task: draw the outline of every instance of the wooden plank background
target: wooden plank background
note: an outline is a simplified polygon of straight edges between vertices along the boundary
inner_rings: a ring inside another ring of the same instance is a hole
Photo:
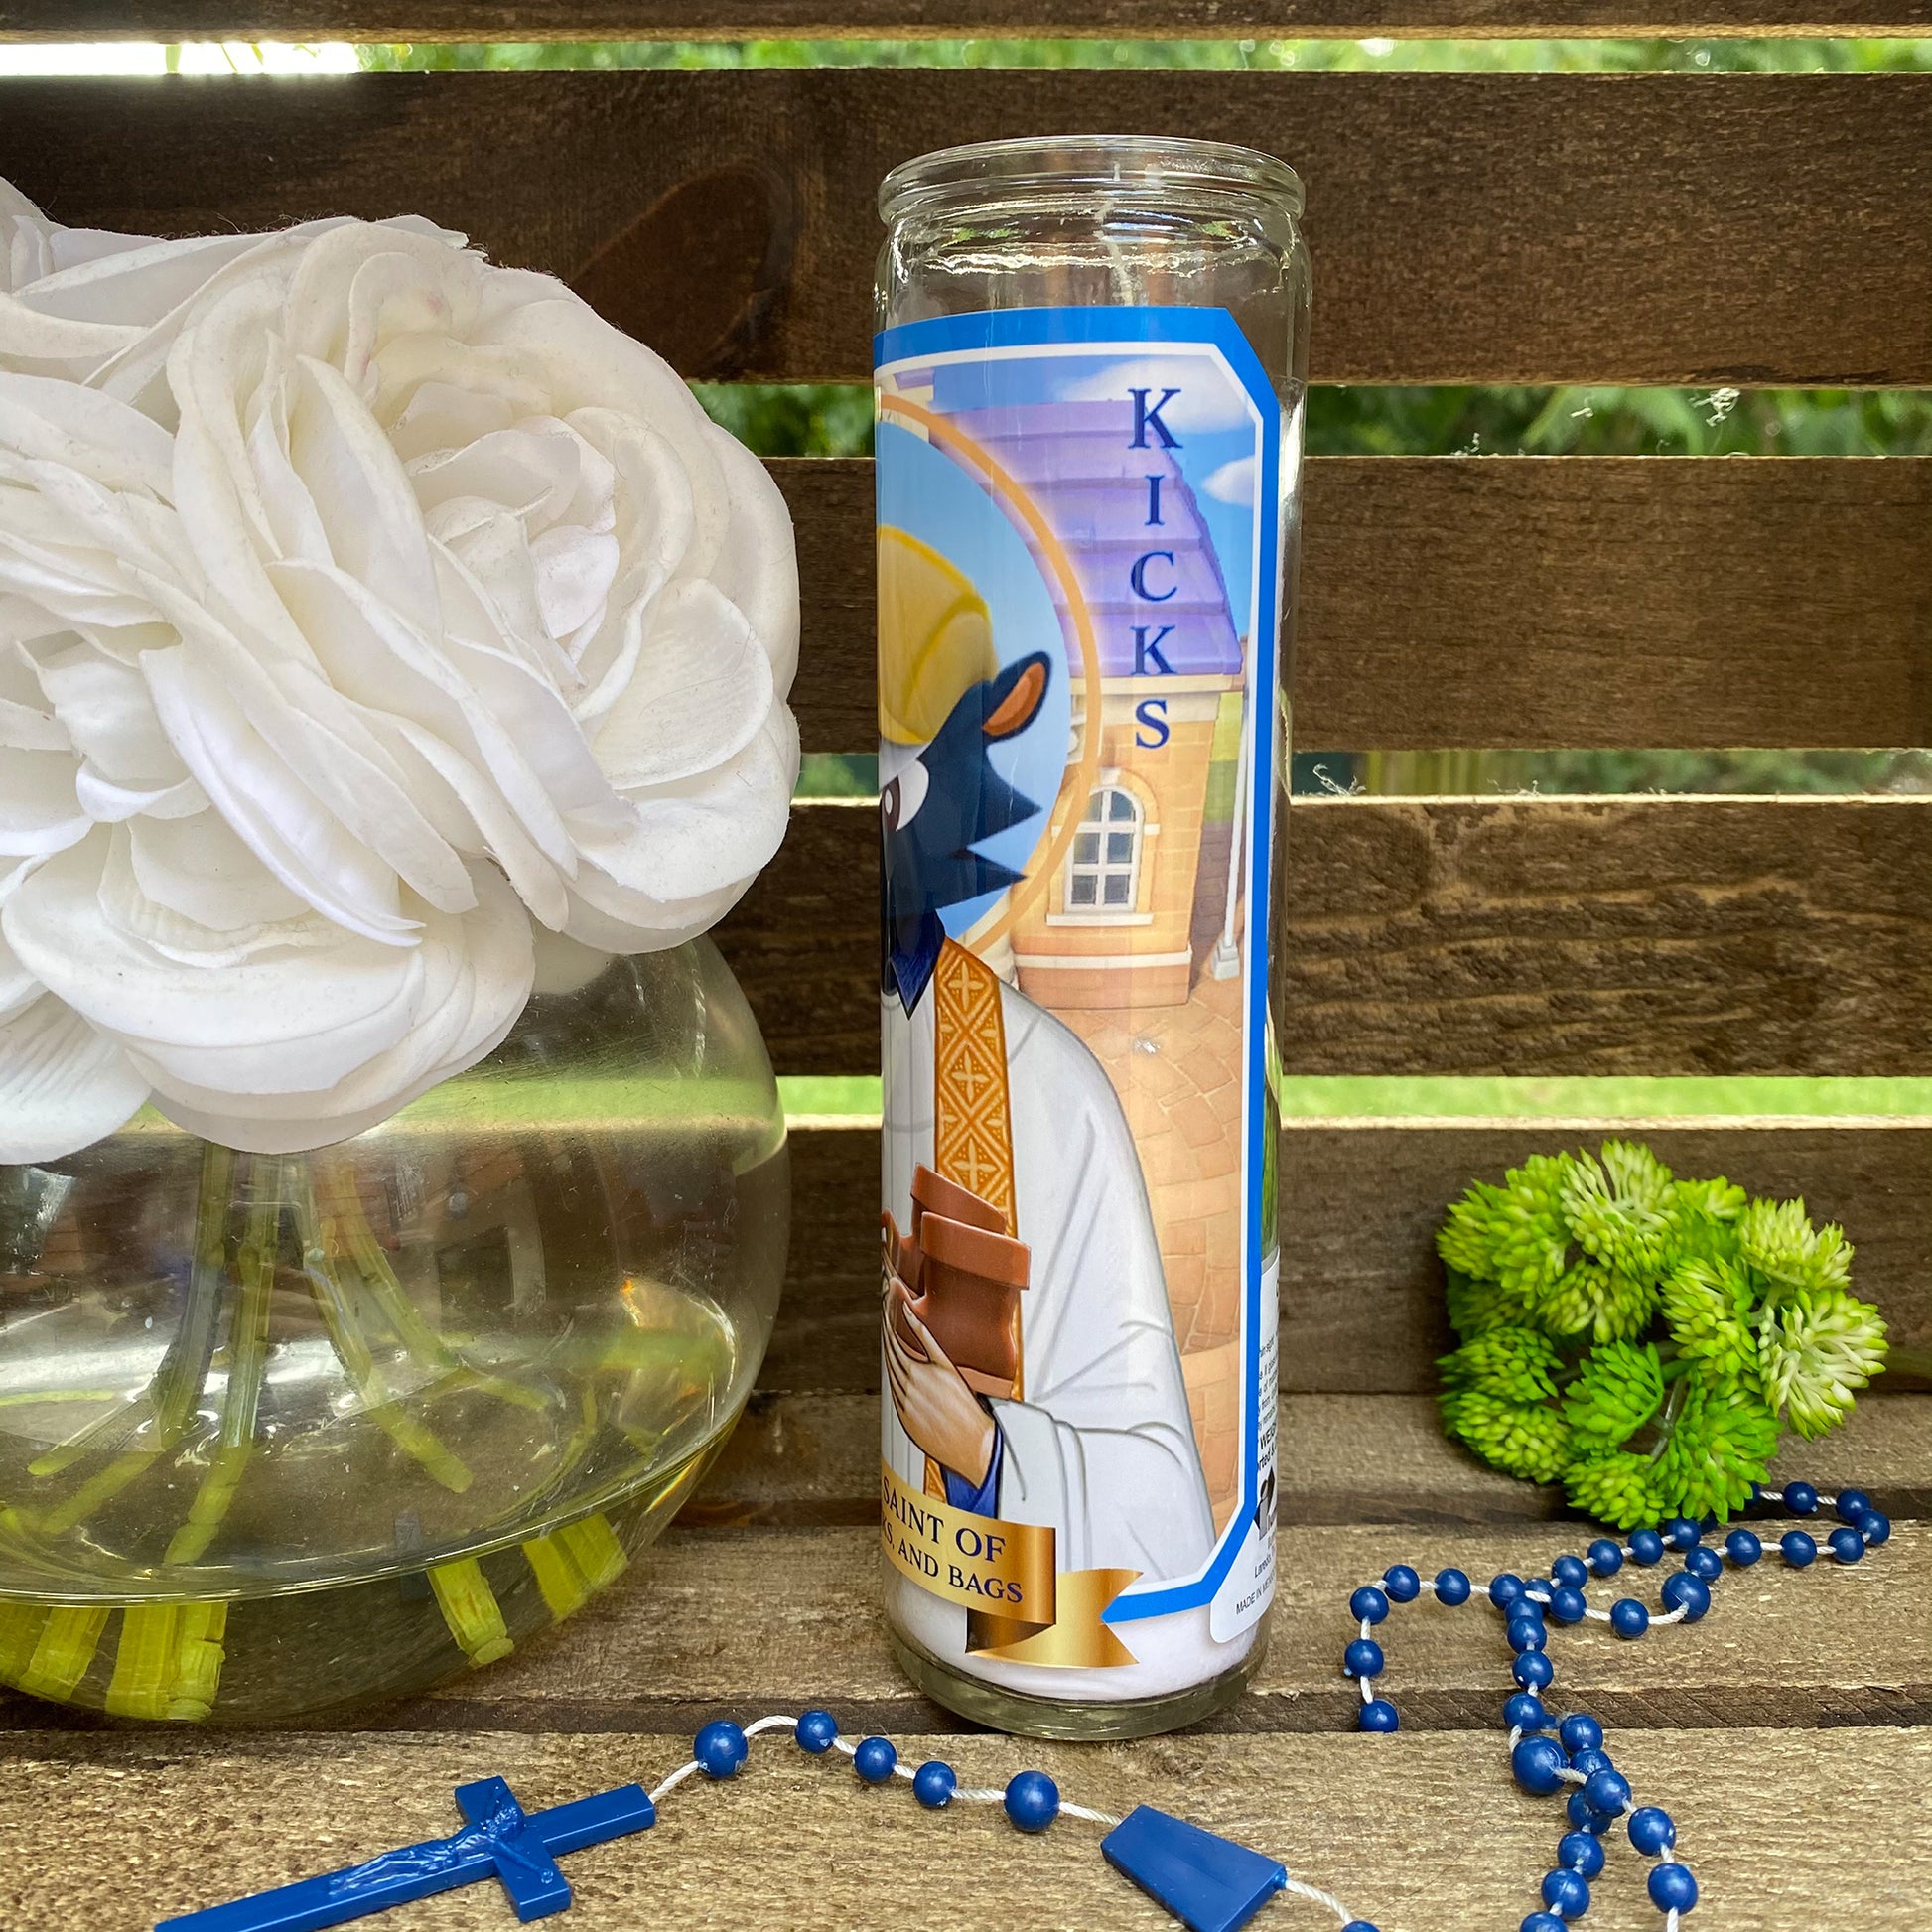
[[[1932,801],[1913,797],[1738,799],[1642,797],[1574,800],[1304,799],[1291,809],[1286,882],[1287,930],[1276,951],[1282,1059],[1290,1073],[1922,1075],[1932,1071]],[[780,1073],[866,1073],[877,1069],[877,816],[863,803],[800,805],[783,849],[716,936],[752,1002]]]
[[[1319,382],[1932,383],[1932,75],[1754,76],[807,70],[371,74],[326,83],[7,81],[0,171],[65,220],[147,232],[266,225],[309,213],[421,211],[470,232],[499,259],[573,276],[609,314],[692,374],[786,380],[867,377],[876,185],[892,163],[946,143],[1097,125],[1219,137],[1281,152],[1305,170],[1318,305],[1311,373]],[[167,154],[168,167],[130,168],[138,153]]]
[[[1531,1153],[1597,1145],[1618,1132],[1638,1133],[1675,1172],[1694,1176],[1725,1174],[1758,1195],[1803,1195],[1816,1219],[1840,1221],[1857,1248],[1855,1285],[1885,1313],[1893,1345],[1932,1367],[1932,1288],[1924,1260],[1932,1248],[1932,1125],[1753,1121],[1626,1124],[1577,1121],[1437,1124],[1309,1120],[1291,1123],[1284,1135],[1281,1172],[1282,1309],[1292,1345],[1282,1349],[1282,1387],[1295,1391],[1417,1392],[1435,1387],[1435,1358],[1453,1344],[1443,1311],[1442,1279],[1432,1240],[1447,1205],[1475,1178],[1495,1179]],[[766,1391],[872,1390],[878,1388],[878,1139],[871,1124],[793,1132],[793,1245],[779,1319],[759,1382]],[[1923,1367],[1893,1372],[1886,1387],[1932,1387]]]
[[[686,1739],[573,1733],[568,1722],[527,1735],[401,1732],[250,1739],[23,1736],[5,1748],[8,1814],[24,1852],[0,1867],[0,1913],[12,1932],[143,1932],[156,1919],[452,1830],[452,1786],[497,1773],[533,1808],[639,1778],[650,1784],[683,1758]],[[901,1783],[868,1792],[847,1769],[766,1739],[732,1784],[680,1787],[651,1834],[577,1853],[565,1861],[581,1919],[592,1928],[740,1924],[809,1932],[957,1932],[961,1926],[1158,1932],[1173,1922],[1102,1863],[1096,1830],[1069,1819],[1022,1846],[991,1807],[923,1813]],[[1497,1735],[1406,1733],[1396,1739],[1193,1733],[1131,1747],[1041,1745],[984,1736],[906,1736],[898,1744],[916,1757],[943,1750],[967,1782],[1002,1784],[1019,1763],[1040,1764],[1082,1801],[1121,1812],[1145,1801],[1261,1848],[1388,1928],[1512,1925],[1534,1905],[1561,1817],[1509,1783]],[[1618,1733],[1618,1761],[1643,1797],[1668,1804],[1705,1894],[1696,1922],[1720,1932],[1780,1932],[1855,1921],[1863,1932],[1921,1932],[1932,1871],[1932,1736],[1907,1729],[1749,1729]],[[496,1932],[506,1921],[501,1891],[479,1884],[387,1915],[383,1932]],[[1651,1926],[1640,1862],[1620,1846],[1594,1891],[1593,1926]],[[1868,1602],[1887,1586],[1870,1569],[1790,1584],[1838,1606]],[[1292,1899],[1266,1915],[1288,1932],[1328,1921]],[[1878,1831],[1884,1856],[1853,1852]]]
[[[1919,0],[1572,0],[1560,6],[1549,0],[1201,0],[1182,17],[1172,0],[956,0],[925,8],[907,0],[12,0],[0,8],[0,40],[163,40],[562,41],[1040,37],[1147,38],[1402,37],[1685,37],[1889,35],[1925,33],[1932,25],[1932,12]]]
[[[1566,1514],[1561,1490],[1513,1480],[1446,1440],[1433,1396],[1290,1392],[1282,1399],[1277,1510],[1284,1525],[1338,1525],[1367,1522],[1490,1526],[1549,1521]],[[757,1395],[726,1451],[678,1520],[705,1529],[850,1527],[879,1521],[877,1393]],[[1872,1391],[1841,1429],[1812,1444],[1787,1436],[1785,1453],[1773,1467],[1774,1481],[1800,1475],[1826,1488],[1857,1483],[1898,1518],[1932,1515],[1932,1397]]]
[[[1876,747],[1932,744],[1932,458],[1756,460],[1406,458],[1312,458],[1306,467],[1301,610],[1293,692],[1298,745],[1346,750],[1536,747]],[[804,660],[793,698],[807,751],[869,750],[875,741],[873,479],[869,461],[772,461],[797,528],[805,626]]]

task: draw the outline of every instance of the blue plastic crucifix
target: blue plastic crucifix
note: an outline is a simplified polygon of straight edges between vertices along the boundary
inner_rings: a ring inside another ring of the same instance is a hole
[[[525,1815],[504,1779],[492,1778],[459,1787],[454,1795],[468,1828],[454,1836],[383,1854],[361,1864],[160,1922],[155,1932],[313,1932],[494,1875],[501,1882],[522,1922],[564,1910],[571,1902],[571,1888],[555,1862],[557,1856],[648,1828],[656,1820],[651,1798],[635,1784]]]

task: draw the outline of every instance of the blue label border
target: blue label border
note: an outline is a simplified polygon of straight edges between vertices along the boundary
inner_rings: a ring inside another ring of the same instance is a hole
[[[1258,579],[1248,813],[1251,852],[1247,925],[1249,1006],[1244,1074],[1248,1086],[1246,1283],[1242,1498],[1204,1575],[1188,1584],[1125,1593],[1105,1609],[1103,1621],[1121,1624],[1197,1608],[1212,1602],[1245,1541],[1259,1507],[1258,1459],[1260,1393],[1257,1383],[1264,1250],[1260,1211],[1264,1193],[1268,946],[1276,699],[1280,621],[1281,525],[1278,512],[1257,531]],[[931,318],[883,330],[874,339],[874,369],[936,354],[1066,344],[1131,346],[1143,343],[1208,344],[1218,349],[1260,415],[1258,510],[1263,515],[1280,500],[1281,402],[1254,348],[1226,310],[1179,306],[1092,307],[982,312]]]

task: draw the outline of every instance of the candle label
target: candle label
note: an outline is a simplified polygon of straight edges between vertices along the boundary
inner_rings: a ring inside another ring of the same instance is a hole
[[[1271,802],[1286,714],[1275,709],[1282,543],[1282,410],[1258,359],[1225,311],[1089,307],[945,317],[886,331],[876,354],[884,1098],[883,1537],[891,1613],[901,1636],[945,1665],[1019,1692],[1109,1701],[1162,1695],[1217,1676],[1246,1656],[1274,1589],[1277,1116],[1265,1056]]]

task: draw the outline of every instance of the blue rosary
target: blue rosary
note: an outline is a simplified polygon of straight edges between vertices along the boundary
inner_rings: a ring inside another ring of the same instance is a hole
[[[452,1837],[394,1851],[346,1869],[164,1921],[156,1932],[316,1932],[394,1905],[494,1876],[523,1922],[568,1908],[572,1894],[556,1856],[649,1828],[662,1801],[690,1778],[729,1779],[746,1763],[752,1737],[784,1729],[810,1755],[843,1754],[866,1785],[907,1780],[919,1805],[937,1811],[957,1802],[1000,1805],[1018,1830],[1039,1834],[1062,1815],[1104,1828],[1102,1855],[1192,1932],[1236,1932],[1284,1889],[1332,1910],[1345,1932],[1378,1932],[1376,1927],[1262,1854],[1145,1805],[1123,1818],[1063,1800],[1053,1779],[1037,1769],[1021,1771],[1002,1789],[962,1786],[953,1767],[936,1758],[909,1769],[883,1735],[848,1741],[830,1712],[766,1716],[748,1725],[714,1721],[696,1734],[692,1758],[647,1792],[635,1784],[530,1814],[499,1777],[463,1786],[454,1794],[467,1828]],[[1400,1563],[1348,1598],[1361,1632],[1344,1650],[1343,1671],[1361,1687],[1360,1730],[1387,1734],[1400,1725],[1396,1706],[1373,1689],[1386,1664],[1372,1631],[1399,1605],[1429,1594],[1449,1608],[1483,1596],[1504,1618],[1516,1690],[1502,1707],[1512,1774],[1524,1791],[1543,1797],[1572,1786],[1556,1863],[1541,1882],[1542,1907],[1524,1918],[1519,1932],[1558,1932],[1589,1908],[1589,1884],[1605,1864],[1604,1836],[1619,1818],[1635,1851],[1653,1861],[1646,1887],[1669,1932],[1698,1901],[1696,1878],[1675,1854],[1676,1828],[1667,1811],[1633,1804],[1632,1788],[1605,1752],[1602,1726],[1586,1714],[1552,1721],[1540,1696],[1554,1681],[1546,1623],[1607,1622],[1619,1637],[1636,1640],[1655,1624],[1699,1621],[1726,1563],[1745,1569],[1765,1554],[1760,1536],[1745,1526],[1728,1529],[1720,1555],[1693,1520],[1678,1519],[1555,1559],[1546,1579],[1501,1573],[1482,1586],[1451,1567],[1427,1580]],[[1839,1522],[1824,1540],[1835,1560],[1848,1566],[1890,1538],[1890,1522],[1862,1490],[1846,1488],[1828,1501]],[[1670,1550],[1684,1562],[1662,1585],[1660,1612],[1627,1595],[1603,1611],[1587,1603],[1585,1586],[1625,1566],[1656,1567]],[[1804,1518],[1818,1515],[1822,1498],[1811,1483],[1793,1482],[1752,1497]],[[1787,1566],[1802,1570],[1819,1559],[1819,1539],[1794,1527],[1777,1544]]]

